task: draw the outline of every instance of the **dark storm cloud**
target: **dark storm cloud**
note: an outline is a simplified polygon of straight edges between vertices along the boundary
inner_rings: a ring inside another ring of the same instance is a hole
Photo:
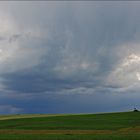
[[[60,113],[65,112],[92,112],[92,110],[96,112],[105,110],[109,111],[125,108],[129,108],[136,100],[136,95],[132,104],[127,105],[131,98],[127,98],[123,103],[123,99],[128,96],[131,90],[137,94],[139,90],[138,85],[135,91],[132,89],[136,86],[132,84],[134,80],[131,76],[130,79],[122,81],[123,84],[132,79],[128,87],[123,85],[120,86],[118,80],[116,80],[117,76],[124,72],[118,71],[122,68],[121,64],[127,56],[127,52],[130,48],[131,44],[139,44],[140,27],[139,8],[140,6],[138,2],[100,2],[54,2],[56,3],[46,2],[28,3],[24,2],[21,4],[17,2],[15,3],[3,4],[3,10],[9,12],[14,22],[11,28],[16,28],[16,32],[11,35],[8,30],[4,31],[6,37],[9,32],[8,38],[10,35],[10,43],[18,47],[14,50],[14,56],[12,51],[8,54],[5,61],[5,57],[1,56],[2,60],[0,72],[1,82],[3,89],[1,92],[5,93],[4,100],[5,104],[8,104],[7,101],[15,107],[23,108],[23,112],[44,113],[46,110],[51,113],[56,112]],[[9,99],[5,96],[10,94],[18,99],[13,99],[11,95]],[[122,47],[128,44],[128,48],[122,49]],[[7,59],[10,55],[11,60]],[[22,95],[25,97],[22,101]],[[138,58],[133,55],[134,59]],[[130,74],[126,70],[125,73]],[[116,81],[115,85],[112,81]]]

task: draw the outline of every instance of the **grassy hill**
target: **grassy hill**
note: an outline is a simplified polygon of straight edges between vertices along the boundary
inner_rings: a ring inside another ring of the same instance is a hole
[[[0,116],[0,139],[4,139],[11,140],[9,139],[28,140],[35,139],[42,140],[46,140],[50,139],[55,140],[64,140],[62,139],[68,140],[66,139],[73,140],[85,140],[83,139],[90,140],[139,140],[140,138],[140,112],[123,112],[121,113],[116,113],[94,114],[90,114],[68,115],[22,115],[4,116]]]

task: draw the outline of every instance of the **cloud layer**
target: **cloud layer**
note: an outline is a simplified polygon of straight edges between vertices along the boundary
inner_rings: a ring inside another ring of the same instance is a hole
[[[0,92],[1,102],[0,113],[3,113],[3,109],[7,113],[63,113],[84,112],[117,111],[126,110],[139,105],[139,99],[140,65],[140,51],[139,47],[140,43],[140,20],[139,16],[140,10],[140,2],[54,2],[47,2],[1,2],[0,9],[0,66]]]

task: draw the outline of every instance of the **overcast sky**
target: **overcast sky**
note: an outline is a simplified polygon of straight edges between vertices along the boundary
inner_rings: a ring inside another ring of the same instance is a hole
[[[75,1],[68,2],[64,1],[43,1],[39,2],[35,1],[17,2],[1,2],[0,3],[0,114],[19,113],[88,113],[132,110],[135,107],[140,108],[140,2],[130,2],[119,1],[114,2],[100,1],[101,2],[93,1]]]

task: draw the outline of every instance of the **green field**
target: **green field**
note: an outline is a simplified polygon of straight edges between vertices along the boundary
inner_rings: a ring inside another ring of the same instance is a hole
[[[0,116],[0,139],[5,140],[13,140],[11,139],[18,140],[72,140],[125,140],[140,140],[140,112],[125,112],[123,113],[117,113],[95,114],[90,114],[68,115],[16,115],[10,116],[8,115],[4,116]]]

